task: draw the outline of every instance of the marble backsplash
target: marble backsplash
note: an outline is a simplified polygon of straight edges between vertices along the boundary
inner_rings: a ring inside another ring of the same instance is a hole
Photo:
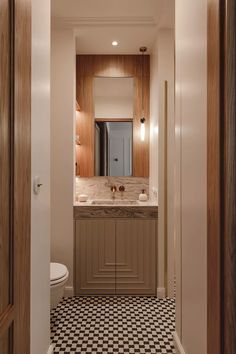
[[[113,196],[110,189],[114,184],[117,188],[116,197],[118,199],[128,199],[137,200],[139,195],[144,188],[147,194],[149,193],[149,178],[129,177],[98,177],[84,178],[76,177],[76,196],[83,194],[87,194],[89,197],[89,199],[109,199]],[[125,192],[119,192],[119,188],[122,184],[125,188]]]

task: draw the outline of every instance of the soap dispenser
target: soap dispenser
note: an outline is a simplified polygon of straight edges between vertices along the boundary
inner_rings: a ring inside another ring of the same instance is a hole
[[[139,196],[139,201],[146,202],[148,199],[148,197],[144,189],[143,189],[141,194]]]

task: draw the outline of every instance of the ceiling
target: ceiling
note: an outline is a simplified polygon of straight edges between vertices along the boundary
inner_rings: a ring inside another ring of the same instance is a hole
[[[134,54],[139,53],[140,46],[147,46],[150,52],[157,36],[158,29],[163,28],[174,28],[174,4],[175,0],[51,0],[52,4],[52,19],[53,25],[58,27],[73,28],[76,36],[76,45],[78,54]],[[113,47],[111,44],[113,40],[119,41],[119,46]]]

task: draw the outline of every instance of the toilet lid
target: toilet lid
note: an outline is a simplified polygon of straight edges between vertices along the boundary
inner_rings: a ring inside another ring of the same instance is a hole
[[[51,263],[50,266],[50,281],[55,281],[60,279],[64,277],[65,277],[68,272],[67,267],[65,265],[57,263]]]

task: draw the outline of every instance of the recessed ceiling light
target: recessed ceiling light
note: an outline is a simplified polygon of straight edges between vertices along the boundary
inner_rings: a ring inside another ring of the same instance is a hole
[[[118,42],[117,41],[113,41],[112,44],[114,46],[118,46]]]

